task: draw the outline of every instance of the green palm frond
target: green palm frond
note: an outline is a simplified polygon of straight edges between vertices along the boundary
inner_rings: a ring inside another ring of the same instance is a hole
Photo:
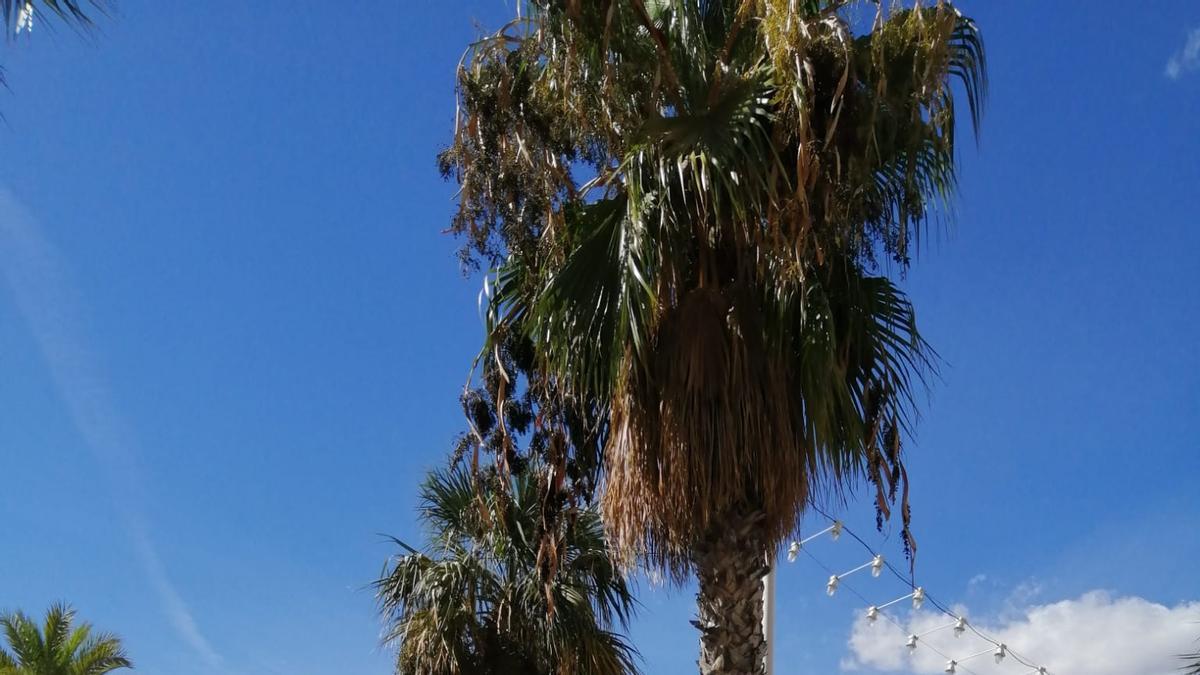
[[[75,662],[73,675],[101,675],[122,668],[132,667],[120,645],[119,640],[112,634],[104,633],[89,638],[81,645]]]
[[[74,611],[63,603],[56,603],[49,608],[44,619],[42,633],[44,642],[43,649],[50,653],[56,653],[73,651],[66,648],[71,635],[71,628],[74,618]],[[85,624],[76,630],[86,636],[88,628]]]
[[[33,664],[39,662],[44,652],[43,640],[36,623],[20,611],[7,614],[0,615],[0,626],[3,630],[6,641],[16,661],[23,664]]]

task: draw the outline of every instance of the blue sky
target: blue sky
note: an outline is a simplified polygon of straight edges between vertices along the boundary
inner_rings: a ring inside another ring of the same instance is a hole
[[[204,675],[389,673],[368,590],[391,550],[377,533],[416,538],[414,488],[461,428],[456,400],[480,337],[475,281],[461,277],[445,234],[455,187],[439,180],[432,158],[451,135],[453,67],[479,25],[494,26],[512,13],[511,2],[401,3],[170,3],[126,0],[91,38],[41,24],[1,52],[11,91],[0,93],[0,361],[0,516],[0,606],[38,611],[55,599],[69,599],[95,624],[122,633],[141,672]],[[992,89],[979,150],[967,146],[956,227],[924,250],[908,281],[925,333],[946,362],[909,453],[921,583],[1057,673],[1163,675],[1200,632],[1199,489],[1200,358],[1197,354],[1200,138],[1200,7],[1186,0],[1156,3],[1154,12],[1129,12],[1127,3],[963,2],[988,39]],[[825,571],[804,557],[779,572],[779,673],[941,672],[936,657],[896,661],[904,637],[857,624],[862,604],[848,592],[824,596]],[[692,589],[646,588],[634,636],[649,674],[693,673]],[[899,560],[897,536],[873,531],[869,504],[850,504],[845,517],[873,545]],[[863,551],[843,542],[814,544],[813,553],[839,571],[864,562]],[[851,584],[873,602],[901,595],[900,584],[863,576]]]

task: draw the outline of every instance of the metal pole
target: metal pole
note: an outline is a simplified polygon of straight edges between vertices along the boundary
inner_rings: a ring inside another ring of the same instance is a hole
[[[767,554],[767,561],[769,569],[764,579],[763,612],[763,633],[766,644],[765,651],[765,674],[770,675],[774,674],[773,659],[775,616],[775,562],[773,554]]]

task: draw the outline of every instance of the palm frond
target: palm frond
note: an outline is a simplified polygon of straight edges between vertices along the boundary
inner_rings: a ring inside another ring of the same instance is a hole
[[[71,636],[71,629],[74,618],[74,611],[63,603],[56,603],[47,610],[43,624],[42,633],[45,651],[52,653],[59,653],[67,644]],[[74,630],[82,631],[85,635],[90,629],[85,623]]]
[[[79,652],[74,661],[73,675],[103,675],[115,670],[134,667],[128,658],[117,637],[108,633],[102,633],[88,638],[81,646]]]
[[[20,611],[0,615],[0,626],[3,630],[7,642],[16,660],[20,663],[36,663],[43,658],[44,650],[44,643],[36,623]]]

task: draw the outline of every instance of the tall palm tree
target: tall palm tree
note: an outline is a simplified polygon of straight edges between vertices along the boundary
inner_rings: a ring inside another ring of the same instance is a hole
[[[90,623],[75,624],[76,611],[64,604],[55,604],[49,608],[41,625],[19,611],[0,615],[0,625],[7,643],[7,650],[0,646],[0,675],[101,675],[121,669],[133,667],[123,649],[119,638],[109,633],[93,633]]]
[[[421,489],[421,517],[430,532],[428,549],[424,552],[397,541],[406,553],[392,560],[375,586],[380,607],[389,624],[384,640],[397,646],[397,672],[426,675],[527,673],[531,675],[622,675],[636,672],[634,649],[613,628],[625,626],[636,604],[628,584],[609,558],[599,518],[594,510],[581,510],[572,521],[561,523],[562,555],[548,584],[544,583],[539,545],[543,506],[536,476],[538,468],[534,464],[509,479],[509,489],[499,489],[500,473],[480,474],[461,466],[431,473]]]
[[[698,580],[702,673],[758,673],[762,670],[761,583],[769,559],[813,499],[840,495],[864,478],[873,486],[880,520],[889,517],[898,495],[906,546],[912,546],[901,440],[914,416],[913,396],[931,362],[909,301],[890,276],[905,271],[922,233],[942,221],[955,187],[956,81],[976,125],[986,85],[982,40],[974,24],[946,0],[915,3],[800,0],[534,0],[511,24],[471,45],[459,70],[458,132],[441,161],[443,172],[461,184],[461,206],[452,229],[465,237],[465,262],[499,266],[489,284],[490,356],[514,332],[529,337],[539,360],[533,384],[563,405],[602,411],[591,435],[602,438],[605,522],[616,550],[680,579],[694,571]]]

